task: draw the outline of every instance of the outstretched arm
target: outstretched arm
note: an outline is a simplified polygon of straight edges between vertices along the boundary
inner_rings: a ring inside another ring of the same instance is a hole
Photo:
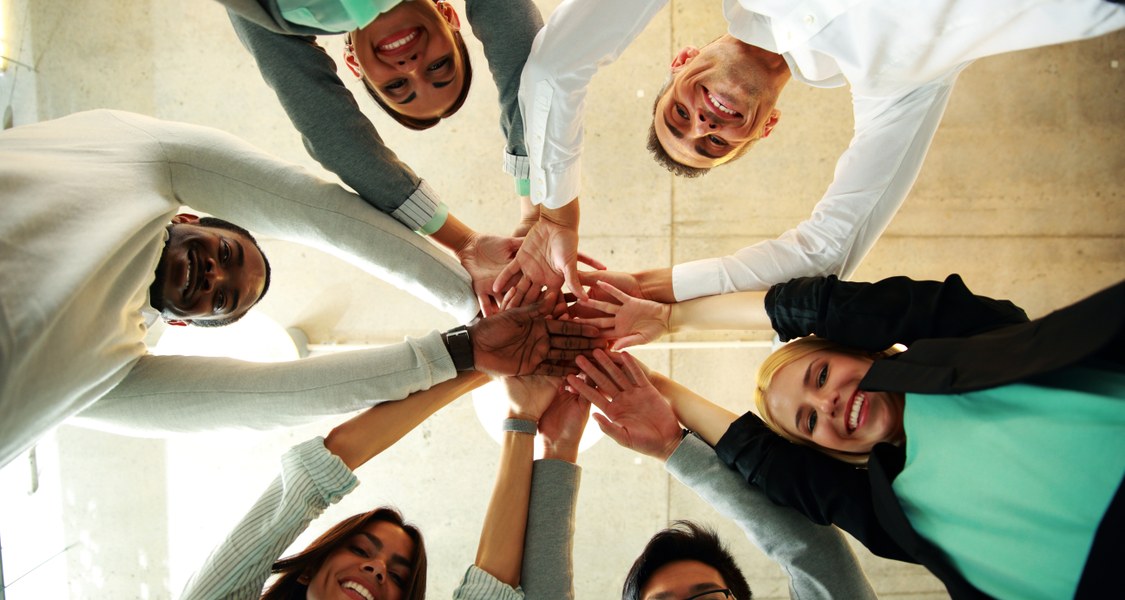
[[[294,447],[282,457],[282,475],[275,479],[247,514],[207,559],[200,570],[189,581],[182,596],[186,599],[232,598],[258,598],[270,573],[270,566],[292,542],[325,508],[353,490],[358,483],[352,470],[386,449],[439,409],[485,382],[488,378],[478,373],[466,373],[401,401],[381,404],[358,415],[337,427],[324,439],[317,438]]]

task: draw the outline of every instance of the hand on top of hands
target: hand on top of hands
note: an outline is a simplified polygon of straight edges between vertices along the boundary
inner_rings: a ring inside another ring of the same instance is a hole
[[[567,376],[567,384],[605,414],[595,414],[594,418],[604,433],[623,446],[666,461],[682,440],[682,430],[669,404],[650,382],[639,362],[627,354],[609,353],[595,349],[593,362],[581,355],[575,362],[586,376],[586,380],[574,375]]]
[[[608,315],[603,317],[581,317],[580,322],[591,324],[599,328],[607,338],[614,340],[610,350],[619,351],[631,346],[649,343],[658,339],[668,332],[671,312],[671,305],[664,304],[636,298],[603,281],[597,281],[595,286],[613,298],[617,302],[600,300],[592,292],[588,301],[580,301],[581,306],[587,307]]]

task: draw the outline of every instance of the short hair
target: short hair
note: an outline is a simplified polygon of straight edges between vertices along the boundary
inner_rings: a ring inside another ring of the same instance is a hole
[[[768,407],[769,388],[776,373],[782,368],[813,353],[820,351],[827,351],[856,356],[878,359],[897,353],[896,349],[892,348],[879,352],[871,352],[814,336],[807,336],[785,344],[770,354],[760,366],[754,393],[754,402],[760,417],[770,429],[785,439],[793,443],[810,447],[841,461],[856,465],[866,465],[870,453],[854,453],[825,448],[806,439],[795,436],[780,426],[772,416]]]
[[[655,123],[657,106],[666,93],[673,79],[671,73],[659,91],[653,104],[653,120],[650,125],[646,147],[658,164],[676,176],[687,178],[698,178],[710,172],[711,167],[694,167],[682,164],[673,159],[662,144],[656,132]],[[728,164],[744,156],[756,142],[756,140],[750,140],[735,151],[733,157],[724,164]]]
[[[657,570],[670,563],[689,560],[701,562],[715,568],[721,575],[727,588],[734,594],[735,600],[750,600],[752,593],[744,576],[731,555],[713,530],[690,521],[680,520],[654,535],[649,541],[639,557],[635,560],[626,577],[622,593],[622,600],[641,600],[641,591]]]
[[[463,37],[459,31],[454,31],[453,35],[456,46],[464,65],[464,76],[460,93],[448,109],[439,117],[424,119],[412,117],[399,112],[391,107],[376,91],[365,76],[361,77],[362,82],[370,97],[394,120],[408,129],[419,131],[431,128],[438,124],[441,120],[458,112],[466,100],[472,81],[472,64]],[[347,44],[351,45],[351,34],[349,33],[346,39]]]
[[[280,575],[275,581],[261,596],[261,600],[305,600],[309,584],[299,581],[312,576],[320,567],[326,558],[372,522],[382,521],[395,525],[404,530],[414,543],[414,551],[411,560],[411,576],[405,587],[404,599],[409,600],[424,600],[427,580],[427,561],[424,541],[420,530],[412,524],[406,522],[401,514],[396,509],[389,507],[380,507],[368,512],[354,515],[341,521],[325,532],[298,554],[276,560],[271,567],[271,572]]]
[[[268,260],[255,237],[243,227],[222,219],[208,216],[199,219],[196,225],[203,227],[222,229],[236,233],[250,240],[261,256],[264,264],[264,278],[262,291],[255,301],[248,309],[257,304],[266,294],[269,288],[271,279],[271,268]],[[249,310],[228,318],[211,320],[201,319],[192,319],[191,324],[202,327],[217,327],[229,325],[239,321]]]

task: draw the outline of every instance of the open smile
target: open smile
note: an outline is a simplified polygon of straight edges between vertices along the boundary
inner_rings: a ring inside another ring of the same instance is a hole
[[[846,426],[849,434],[854,433],[861,423],[866,421],[867,410],[867,399],[864,393],[857,390],[853,396],[846,409],[847,420],[846,421]]]
[[[740,118],[744,115],[731,107],[732,103],[727,99],[712,92],[708,88],[701,86],[706,99],[711,108],[720,115],[732,118]]]
[[[397,56],[411,51],[421,38],[422,31],[422,27],[415,27],[397,32],[380,40],[375,46],[376,49],[379,53],[390,56]]]
[[[184,281],[181,293],[184,303],[186,306],[194,296],[199,287],[200,278],[199,277],[201,269],[198,261],[197,250],[194,248],[188,250],[185,259],[185,268]]]
[[[340,585],[345,590],[345,594],[357,600],[375,600],[374,595],[363,585],[353,580],[347,580]]]

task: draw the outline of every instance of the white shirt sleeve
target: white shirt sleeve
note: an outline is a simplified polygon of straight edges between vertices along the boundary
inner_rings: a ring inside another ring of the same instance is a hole
[[[837,163],[833,181],[809,218],[776,239],[754,244],[725,257],[706,259],[676,265],[673,269],[673,290],[677,301],[739,291],[760,291],[796,277],[834,274],[845,279],[852,274],[898,211],[917,177],[949,99],[960,66],[941,79],[896,98],[874,99],[853,96],[856,134]]]
[[[356,477],[339,458],[324,447],[323,438],[318,437],[291,448],[282,458],[282,473],[270,485],[244,518],[207,559],[202,568],[191,577],[182,595],[182,600],[223,598],[230,599],[258,599],[270,574],[270,567],[301,532],[332,503],[336,503],[358,485]]]
[[[545,27],[537,34],[521,78],[519,97],[530,164],[530,187],[532,203],[552,208],[564,206],[578,196],[580,187],[580,159],[583,141],[584,105],[587,87],[597,69],[614,61],[645,27],[655,14],[666,4],[668,0],[564,0],[551,15]]]

